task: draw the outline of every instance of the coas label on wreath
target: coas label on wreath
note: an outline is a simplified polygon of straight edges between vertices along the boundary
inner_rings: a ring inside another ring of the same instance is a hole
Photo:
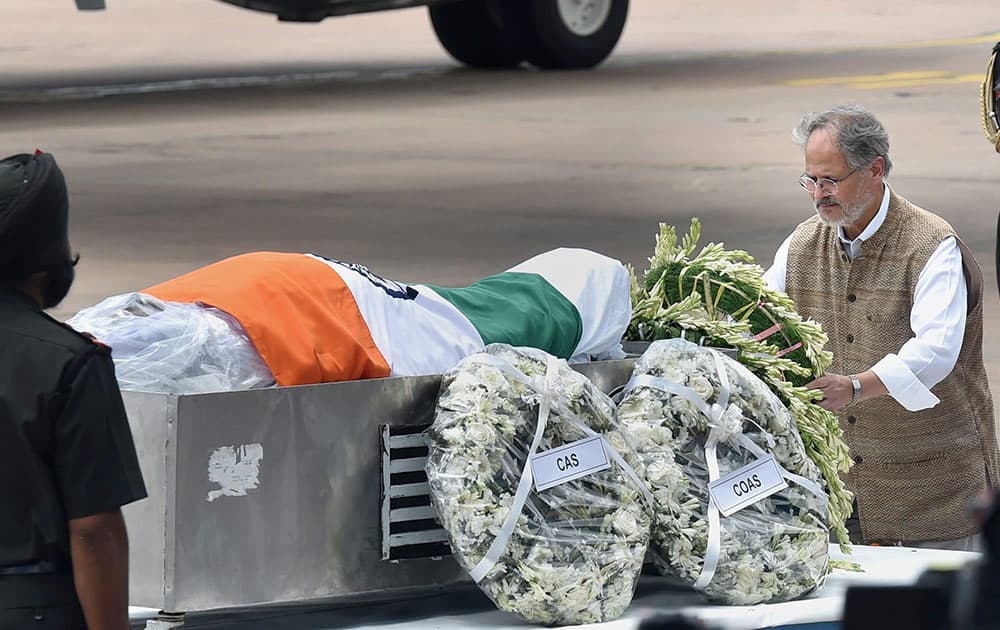
[[[728,516],[787,487],[787,483],[782,475],[779,467],[773,456],[768,455],[732,472],[709,484],[709,491],[720,513],[724,516]]]
[[[609,468],[610,462],[601,436],[593,436],[531,456],[530,464],[535,483],[535,491],[541,491],[566,482]]]

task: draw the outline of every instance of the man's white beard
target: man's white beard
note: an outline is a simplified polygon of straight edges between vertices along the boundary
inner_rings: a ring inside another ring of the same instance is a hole
[[[872,194],[867,194],[850,204],[840,203],[841,211],[841,216],[837,219],[829,219],[819,210],[819,203],[814,203],[814,207],[821,222],[828,227],[836,228],[840,228],[854,224],[860,219],[864,212],[865,206],[872,197]]]

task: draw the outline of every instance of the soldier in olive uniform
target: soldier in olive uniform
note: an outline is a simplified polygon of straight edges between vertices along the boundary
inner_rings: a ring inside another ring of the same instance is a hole
[[[0,628],[128,629],[128,539],[120,507],[147,496],[109,351],[47,315],[43,309],[58,305],[72,285],[75,263],[68,240],[68,198],[64,177],[50,154],[38,152],[13,156],[0,161]]]

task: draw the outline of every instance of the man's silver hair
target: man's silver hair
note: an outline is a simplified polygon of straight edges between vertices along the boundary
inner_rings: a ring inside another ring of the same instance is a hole
[[[818,129],[828,129],[832,131],[851,168],[860,170],[868,166],[878,157],[883,157],[885,164],[885,176],[889,175],[892,165],[889,155],[889,140],[887,132],[879,120],[868,110],[858,105],[847,105],[835,107],[820,113],[809,113],[804,116],[792,133],[794,140],[804,148],[811,134]]]

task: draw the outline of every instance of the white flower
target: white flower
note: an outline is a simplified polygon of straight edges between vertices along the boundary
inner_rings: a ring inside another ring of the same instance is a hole
[[[711,382],[703,376],[699,375],[693,375],[689,377],[688,386],[704,400],[708,400],[714,393],[714,388]]]
[[[470,442],[474,444],[484,445],[488,445],[493,443],[496,437],[496,430],[493,425],[478,421],[469,421],[465,427],[465,438]]]
[[[652,551],[659,570],[693,584],[701,575],[708,538],[708,478],[705,445],[710,429],[722,440],[716,452],[720,476],[750,463],[757,457],[738,444],[738,436],[746,436],[788,470],[822,484],[819,472],[807,455],[789,413],[767,386],[735,361],[723,359],[729,387],[726,410],[717,405],[722,390],[716,363],[709,350],[681,340],[655,341],[636,363],[634,374],[656,376],[689,388],[709,406],[709,416],[698,410],[689,399],[644,385],[627,392],[619,407],[623,430],[644,462],[644,476],[656,504]],[[753,604],[799,597],[820,583],[827,569],[826,496],[816,497],[793,483],[788,488],[720,520],[720,556],[713,577],[702,594],[711,599],[734,604]]]
[[[433,426],[428,430],[429,450],[426,469],[433,504],[449,536],[455,557],[466,570],[472,570],[486,554],[508,517],[538,422],[539,404],[544,396],[551,406],[538,453],[587,437],[586,427],[602,436],[642,477],[641,461],[621,431],[613,402],[561,360],[556,379],[547,380],[547,355],[536,350],[491,344],[486,353],[521,373],[523,378],[471,357],[444,376]],[[632,480],[616,461],[612,467],[540,492],[530,491],[500,559],[478,584],[500,609],[512,612],[534,622],[552,624],[605,622],[620,616],[631,601],[648,545],[652,518],[641,498],[642,483]],[[650,431],[650,437],[664,441],[664,431]]]
[[[661,488],[673,486],[682,473],[680,467],[674,464],[673,455],[669,454],[670,460],[658,458],[653,460],[646,465],[646,478],[653,486]]]
[[[463,374],[458,374],[449,387],[456,394],[470,390],[476,385],[477,381],[476,377],[471,373],[465,373]]]
[[[607,433],[605,437],[608,442],[616,451],[621,452],[627,451],[628,449],[625,439],[620,431],[612,431]]]
[[[615,512],[611,517],[611,525],[614,531],[628,538],[633,538],[640,535],[642,528],[639,520],[634,512],[623,508]]]

